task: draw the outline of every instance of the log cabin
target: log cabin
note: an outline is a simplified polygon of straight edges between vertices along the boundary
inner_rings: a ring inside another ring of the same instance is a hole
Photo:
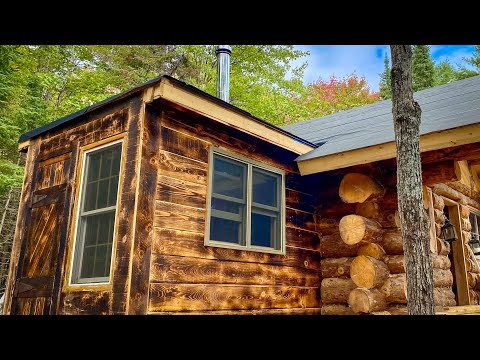
[[[26,152],[26,163],[3,314],[349,314],[406,314],[405,263],[397,207],[395,146],[391,102],[387,100],[281,128],[259,119],[229,103],[223,87],[217,98],[166,74],[20,136],[19,151]],[[439,313],[447,308],[480,304],[480,275],[478,238],[480,217],[480,75],[413,94],[422,108],[421,145],[424,205],[431,223],[430,245],[434,276],[435,300]],[[441,233],[446,219],[455,226],[458,239],[447,243]]]

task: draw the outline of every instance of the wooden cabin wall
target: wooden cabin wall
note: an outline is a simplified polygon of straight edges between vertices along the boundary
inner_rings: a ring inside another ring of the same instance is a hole
[[[19,314],[94,314],[125,313],[128,295],[129,266],[132,243],[133,220],[135,200],[135,175],[134,166],[138,157],[139,129],[143,106],[141,96],[131,96],[99,111],[93,111],[72,125],[45,133],[31,140],[29,145],[27,162],[9,275],[9,283],[5,307],[6,313]],[[113,259],[113,284],[108,286],[67,286],[67,264],[73,247],[72,230],[73,209],[78,197],[77,190],[79,163],[79,151],[81,147],[99,142],[104,142],[125,134],[123,153],[124,172],[119,202],[120,209],[117,221],[116,250]]]
[[[300,176],[294,160],[296,155],[204,117],[180,111],[164,103],[159,106],[160,133],[161,137],[158,153],[158,178],[155,201],[154,235],[152,248],[148,313],[165,314],[259,314],[273,313],[316,314],[320,312],[320,264],[319,239],[315,228],[312,193]],[[216,146],[286,171],[286,255],[280,255],[215,247],[204,245],[207,196],[208,155],[210,146]]]
[[[351,314],[374,313],[407,314],[405,261],[403,249],[403,242],[399,227],[398,205],[396,187],[396,161],[388,160],[366,165],[361,165],[322,174],[316,207],[316,225],[321,238],[320,246],[322,279],[321,288],[322,314]],[[426,199],[424,203],[427,212],[431,211],[432,225],[432,243],[439,244],[431,252],[433,268],[435,306],[452,306],[456,304],[453,290],[453,277],[449,256],[450,246],[440,238],[440,229],[443,219],[440,213],[443,209],[443,202],[433,193],[432,204]],[[438,164],[428,164],[423,167],[423,182],[430,187],[441,181],[454,179],[454,175]]]

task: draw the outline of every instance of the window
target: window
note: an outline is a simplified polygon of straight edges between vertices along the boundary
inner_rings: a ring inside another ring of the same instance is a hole
[[[210,158],[208,212],[208,216],[205,245],[285,254],[284,218],[284,171],[258,163],[236,155],[232,155],[217,148],[212,148]]]
[[[471,211],[469,217],[469,218],[471,225],[471,237],[469,241],[469,243],[474,253],[477,257],[480,255],[480,216],[476,213]]]
[[[84,158],[80,193],[79,197],[80,201],[78,213],[71,281],[72,284],[96,283],[108,283],[110,278],[111,262],[117,203],[120,166],[122,147],[121,141],[86,152]]]

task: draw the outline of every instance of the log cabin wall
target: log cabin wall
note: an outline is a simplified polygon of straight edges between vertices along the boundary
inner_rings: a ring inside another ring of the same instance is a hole
[[[314,201],[308,181],[300,176],[292,153],[209,119],[174,107],[166,103],[157,103],[158,118],[161,124],[158,154],[158,175],[155,202],[154,235],[152,249],[148,308],[147,313],[164,314],[289,314],[320,314],[320,263],[319,240],[314,221]],[[204,245],[207,196],[208,154],[210,146],[217,146],[229,151],[286,171],[286,255],[281,255],[214,247]]]
[[[129,266],[132,243],[133,222],[135,199],[135,165],[138,155],[141,113],[143,105],[141,96],[130,96],[113,104],[87,114],[71,125],[47,132],[30,140],[21,201],[13,249],[5,307],[6,313],[19,314],[108,314],[125,313],[128,295]],[[123,171],[118,203],[119,209],[117,218],[116,249],[112,262],[113,283],[107,286],[68,286],[67,270],[73,244],[72,232],[74,207],[78,196],[77,191],[80,149],[85,146],[106,143],[119,138],[124,138],[122,167]]]
[[[399,227],[398,205],[396,187],[396,165],[394,159],[322,173],[319,183],[316,208],[316,226],[321,238],[320,244],[322,280],[321,287],[322,314],[368,314],[372,313],[389,314],[407,314],[405,260],[403,250],[403,243]],[[436,307],[456,305],[453,289],[453,276],[449,257],[450,247],[440,236],[440,230],[443,223],[443,201],[435,192],[435,184],[456,178],[441,163],[423,165],[423,179],[426,197],[424,203],[426,211],[431,211],[432,225],[432,258],[434,281],[434,295]],[[433,187],[432,204],[427,200],[428,190]]]

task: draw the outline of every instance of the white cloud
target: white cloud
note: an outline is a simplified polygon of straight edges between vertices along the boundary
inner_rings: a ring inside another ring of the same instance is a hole
[[[373,91],[378,91],[379,83],[379,75],[383,70],[383,62],[384,54],[389,51],[387,45],[302,45],[297,47],[299,50],[309,50],[311,55],[307,58],[309,64],[304,73],[304,84],[310,83],[321,78],[327,81],[332,74],[339,78],[345,77],[355,72],[359,77],[365,76],[368,85]]]
[[[351,74],[355,71],[358,77],[365,76],[367,83],[371,90],[378,91],[380,78],[379,74],[383,73],[383,60],[386,53],[390,59],[390,51],[388,45],[297,45],[297,49],[310,51],[310,56],[299,61],[298,64],[308,60],[308,65],[304,73],[304,83],[308,84],[321,78],[327,81],[332,74],[339,78],[347,76]],[[474,45],[431,45],[431,51],[432,57],[436,63],[444,60],[448,58],[452,65],[467,65],[462,58],[471,56],[474,49]]]

